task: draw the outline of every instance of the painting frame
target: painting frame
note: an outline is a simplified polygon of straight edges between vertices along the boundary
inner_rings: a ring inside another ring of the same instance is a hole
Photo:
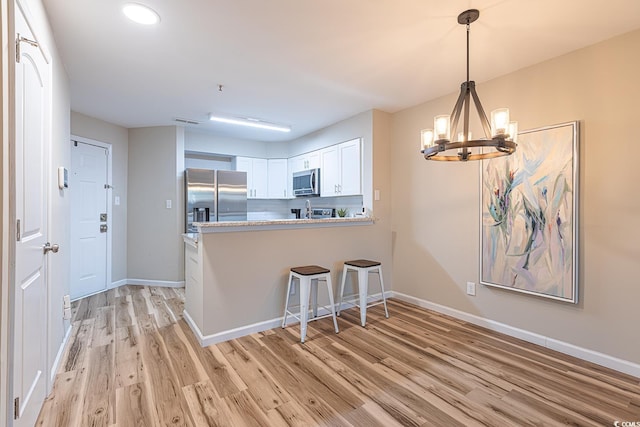
[[[480,161],[480,284],[574,304],[578,304],[579,204],[579,150],[580,130],[579,121],[572,121],[518,132],[518,148],[513,155]]]

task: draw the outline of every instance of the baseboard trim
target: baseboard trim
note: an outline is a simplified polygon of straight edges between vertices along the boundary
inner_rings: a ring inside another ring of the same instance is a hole
[[[418,298],[397,292],[391,291],[390,296],[409,303],[428,309],[498,332],[566,354],[624,373],[640,378],[640,365],[633,362],[621,359],[602,353],[568,343],[492,320],[455,309],[426,300]]]
[[[209,335],[204,335],[185,309],[183,313],[185,320],[196,336],[201,346],[204,347],[237,338],[279,327],[281,328],[283,317],[276,318],[251,324]],[[318,307],[318,316],[330,314],[329,310],[323,307]],[[343,311],[355,306],[352,303],[343,302]],[[286,327],[294,325],[294,322],[289,322]],[[299,317],[299,313],[295,314]]]
[[[54,380],[63,356],[65,351],[66,346],[69,340],[71,335],[72,328],[73,327],[69,326],[61,343],[54,361],[51,367],[50,373],[49,377],[50,381],[48,392],[50,392],[53,385]]]
[[[111,282],[111,286],[109,286],[109,289],[117,288],[121,286],[123,286],[127,284],[127,279],[124,279],[120,280],[116,280],[115,282]]]
[[[111,289],[126,285],[127,283],[127,279],[123,279],[111,283],[109,289]]]
[[[136,279],[125,279],[124,281],[120,281],[117,283],[124,282],[123,284],[134,285],[152,286],[161,287],[167,287],[180,288],[185,286],[185,281],[166,281],[158,280]]]
[[[277,318],[252,324],[209,335],[204,335],[185,309],[183,313],[185,320],[196,336],[201,346],[204,347],[255,333],[275,328],[281,326],[282,318]]]

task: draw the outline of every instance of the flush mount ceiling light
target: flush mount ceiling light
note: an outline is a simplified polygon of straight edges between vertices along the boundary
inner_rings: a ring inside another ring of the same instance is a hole
[[[489,122],[475,89],[475,82],[469,80],[469,44],[470,24],[478,19],[480,12],[476,9],[470,9],[458,15],[458,24],[466,25],[467,37],[467,56],[466,81],[462,83],[460,93],[451,115],[442,115],[434,117],[434,129],[426,129],[421,131],[421,152],[426,160],[457,161],[479,160],[509,155],[516,151],[517,129],[517,122],[509,122],[509,111],[506,107],[491,111],[491,123]],[[469,114],[471,103],[472,98],[486,137],[482,139],[472,139],[469,127]],[[457,133],[458,123],[462,114],[463,132]],[[492,147],[496,150],[481,152],[480,147]],[[458,150],[457,155],[447,155],[448,150]],[[478,153],[472,153],[470,148],[479,147]],[[452,135],[457,137],[455,140]]]
[[[214,114],[209,114],[209,120],[217,122],[238,125],[283,132],[290,132],[291,128],[287,126],[276,124],[258,119],[253,118],[231,117],[227,117]]]
[[[159,16],[155,11],[148,7],[144,5],[136,3],[126,3],[123,7],[123,13],[131,20],[137,23],[145,25],[152,25],[157,23],[161,20]]]

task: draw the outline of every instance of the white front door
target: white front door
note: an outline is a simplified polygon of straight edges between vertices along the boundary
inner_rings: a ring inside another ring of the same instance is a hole
[[[70,295],[72,300],[102,291],[107,289],[107,207],[108,189],[104,187],[108,183],[107,176],[108,150],[104,148],[82,142],[72,141],[71,146],[71,166],[69,188],[71,200],[71,272]]]
[[[48,290],[47,273],[47,257],[43,249],[47,241],[49,162],[51,100],[50,95],[50,65],[38,46],[19,7],[15,9],[16,41],[20,39],[15,71],[15,213],[16,217],[14,303],[14,340],[13,391],[15,414],[14,426],[18,427],[34,425],[46,394],[47,350],[47,294]]]

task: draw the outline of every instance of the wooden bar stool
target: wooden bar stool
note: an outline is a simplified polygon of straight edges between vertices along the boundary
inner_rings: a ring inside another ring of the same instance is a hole
[[[344,265],[340,290],[339,297],[338,315],[340,315],[343,299],[344,290],[347,274],[349,270],[356,271],[358,276],[358,286],[359,296],[350,301],[359,300],[359,304],[355,304],[360,310],[361,325],[364,327],[366,322],[366,313],[367,307],[371,307],[376,305],[383,304],[386,318],[389,318],[386,301],[381,262],[361,259],[357,260],[344,261]],[[376,273],[378,274],[381,287],[382,301],[372,303],[368,304],[368,279],[369,273]]]
[[[282,327],[285,328],[288,315],[291,315],[300,321],[300,328],[301,342],[304,343],[307,329],[307,322],[327,317],[332,316],[336,333],[339,332],[336,316],[330,270],[316,265],[294,267],[290,269]],[[323,281],[326,283],[330,306],[325,308],[330,310],[329,314],[317,316],[317,289],[318,281]],[[290,309],[289,305],[291,292],[291,288],[294,282],[294,279],[298,279],[300,296],[300,317],[296,316]],[[309,300],[311,296],[312,317],[309,319]]]

